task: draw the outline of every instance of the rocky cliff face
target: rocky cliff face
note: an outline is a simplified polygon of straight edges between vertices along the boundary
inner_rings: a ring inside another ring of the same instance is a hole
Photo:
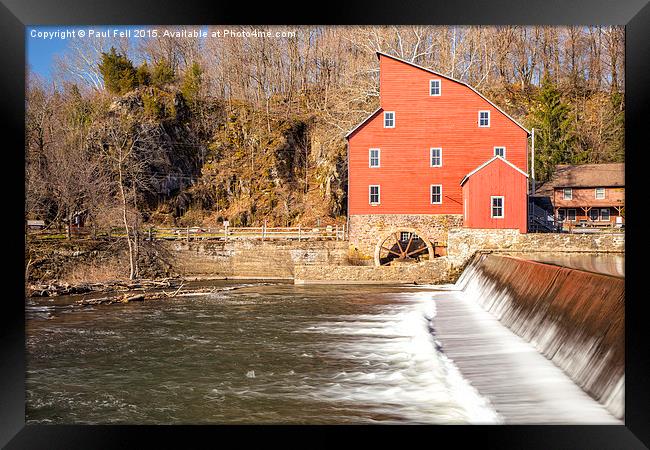
[[[147,204],[144,221],[181,225],[215,225],[229,219],[231,226],[257,226],[266,222],[268,226],[285,226],[293,224],[332,224],[336,217],[344,215],[346,174],[345,143],[340,134],[310,115],[297,116],[257,110],[243,103],[207,100],[198,106],[189,107],[179,92],[147,87],[140,88],[113,101],[109,109],[109,115],[131,120],[142,144],[140,160],[146,160],[147,186],[142,192]]]

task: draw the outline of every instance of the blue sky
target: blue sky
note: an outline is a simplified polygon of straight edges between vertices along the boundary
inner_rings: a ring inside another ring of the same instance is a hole
[[[49,78],[53,62],[54,55],[62,52],[67,48],[69,41],[61,39],[54,39],[48,40],[29,37],[31,30],[46,31],[55,31],[70,28],[63,26],[41,26],[39,27],[26,27],[26,52],[27,64],[36,72],[45,78]]]
[[[90,29],[103,31],[117,29],[122,30],[129,29],[131,30],[152,28],[148,25],[107,25],[79,25],[71,26],[67,25],[57,26],[26,26],[26,63],[34,71],[46,79],[51,78],[54,56],[65,53],[72,39],[79,39],[78,37],[62,39],[58,36],[51,39],[45,39],[37,37],[32,37],[32,31],[40,32],[73,31],[77,32],[83,29],[86,33]],[[136,37],[131,37],[132,42],[136,41]],[[84,38],[88,39],[88,35]]]

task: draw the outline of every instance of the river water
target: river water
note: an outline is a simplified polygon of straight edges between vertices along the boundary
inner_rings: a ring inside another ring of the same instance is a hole
[[[524,341],[479,306],[492,298],[490,293],[467,292],[457,286],[296,285],[278,282],[210,281],[210,294],[186,294],[168,299],[122,304],[77,307],[74,297],[26,300],[27,333],[26,416],[28,423],[131,424],[342,424],[389,423],[460,424],[524,423],[620,423],[530,343]],[[624,255],[515,254],[520,258],[624,277]]]
[[[26,413],[28,423],[213,424],[242,423],[312,424],[373,423],[498,423],[502,420],[489,403],[461,376],[456,366],[439,351],[430,329],[430,319],[436,314],[431,289],[414,286],[298,286],[280,283],[248,284],[243,282],[215,281],[216,292],[140,303],[85,307],[74,306],[70,298],[27,300],[27,392]]]

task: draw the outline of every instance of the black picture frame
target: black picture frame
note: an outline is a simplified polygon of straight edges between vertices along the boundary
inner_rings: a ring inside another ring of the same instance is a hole
[[[452,2],[400,2],[380,0],[351,3],[269,3],[260,4],[240,2],[214,3],[191,0],[124,0],[105,2],[74,0],[43,1],[3,0],[0,6],[0,43],[2,59],[0,74],[3,95],[0,104],[2,115],[5,200],[14,200],[5,217],[5,264],[6,289],[0,312],[4,322],[0,330],[0,445],[10,448],[88,448],[197,446],[201,439],[211,447],[231,442],[248,443],[251,438],[261,439],[266,446],[273,440],[289,437],[297,445],[338,445],[356,435],[363,438],[365,445],[397,436],[415,444],[415,437],[424,438],[424,445],[438,446],[443,440],[451,440],[456,448],[470,441],[483,448],[531,448],[640,449],[650,447],[650,353],[648,345],[648,328],[642,309],[645,298],[642,288],[644,239],[641,203],[647,149],[644,138],[650,106],[650,6],[647,0],[577,0],[570,2],[558,0],[494,0],[480,3],[470,0],[456,0]],[[24,179],[10,177],[24,172],[25,27],[31,25],[115,24],[455,24],[464,25],[533,24],[570,25],[610,24],[626,26],[626,170],[627,174],[626,251],[626,408],[625,426],[508,426],[332,427],[118,426],[99,426],[25,425],[25,327],[24,304],[24,244],[16,236],[24,236]]]

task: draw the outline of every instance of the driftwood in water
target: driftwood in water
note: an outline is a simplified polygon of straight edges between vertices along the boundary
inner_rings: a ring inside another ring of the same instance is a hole
[[[71,285],[67,283],[58,283],[35,285],[28,286],[28,296],[35,297],[48,297],[66,295],[83,294],[93,292],[108,292],[167,288],[174,288],[181,284],[180,280],[171,279],[156,280],[113,281],[97,283],[84,283],[75,285]]]

